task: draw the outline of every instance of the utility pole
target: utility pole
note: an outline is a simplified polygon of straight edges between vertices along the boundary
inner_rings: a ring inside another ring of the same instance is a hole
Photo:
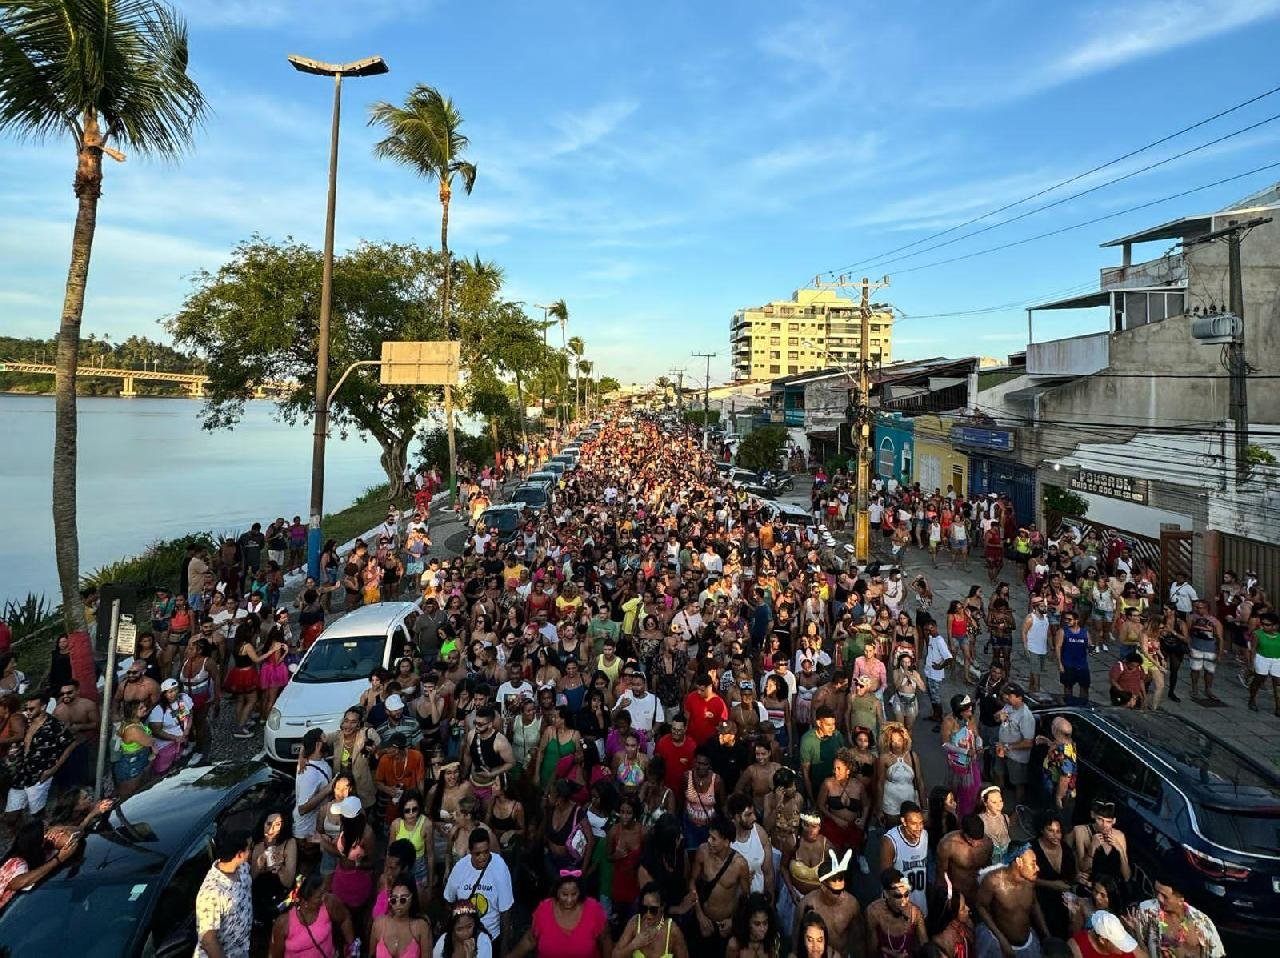
[[[710,374],[710,360],[716,357],[717,353],[693,353],[692,356],[696,358],[704,358],[706,362],[706,369],[704,385],[704,415],[702,447],[705,452],[709,446],[709,396]]]
[[[870,495],[871,459],[870,429],[871,423],[871,411],[869,398],[870,348],[870,321],[873,313],[870,297],[871,291],[890,286],[889,276],[875,283],[865,277],[858,283],[840,275],[835,283],[824,283],[816,276],[814,286],[819,289],[860,288],[860,317],[859,362],[857,384],[859,398],[856,410],[858,433],[858,446],[856,480],[855,560],[860,564],[866,564],[870,558],[870,533],[868,513]]]
[[[1228,313],[1234,318],[1230,339],[1224,343],[1224,363],[1229,375],[1229,414],[1233,424],[1236,480],[1243,483],[1248,477],[1249,417],[1247,395],[1248,365],[1245,352],[1245,328],[1242,274],[1241,247],[1243,236],[1253,229],[1272,221],[1270,217],[1258,217],[1242,223],[1232,220],[1227,227],[1210,233],[1193,241],[1196,245],[1226,238],[1228,258]]]

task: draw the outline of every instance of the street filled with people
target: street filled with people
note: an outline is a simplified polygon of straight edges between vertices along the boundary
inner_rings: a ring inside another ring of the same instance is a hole
[[[1253,708],[1268,677],[1280,712],[1280,628],[1258,586],[1239,583],[1231,610],[1212,609],[1182,582],[1160,596],[1152,572],[1119,546],[1082,532],[1050,540],[1002,499],[941,490],[877,489],[870,501],[874,561],[860,566],[838,540],[857,520],[850,477],[815,475],[805,524],[734,487],[696,433],[636,415],[567,431],[565,441],[499,455],[464,484],[457,513],[441,500],[438,472],[416,477],[417,499],[347,551],[326,542],[317,579],[289,583],[284,572],[302,563],[306,529],[281,521],[226,542],[215,556],[193,548],[177,594],[159,593],[111,701],[111,798],[95,803],[85,794],[101,713],[55,653],[51,713],[42,694],[20,696],[11,664],[0,675],[0,715],[10,768],[6,816],[17,838],[0,869],[0,906],[74,859],[77,843],[111,807],[183,766],[219,760],[236,740],[258,749],[283,688],[329,623],[370,604],[412,601],[408,639],[368,673],[359,696],[335,703],[331,725],[301,734],[289,806],[263,809],[255,831],[220,830],[213,864],[194,901],[198,955],[606,958],[712,958],[1103,955],[1222,956],[1216,926],[1167,875],[1138,876],[1114,804],[1098,796],[1077,802],[1078,746],[1068,717],[1038,722],[1033,699],[1043,689],[1089,700],[1091,658],[1114,657],[1104,704],[1153,711],[1187,679],[1192,697],[1214,699],[1214,676],[1237,667]],[[572,465],[557,476],[546,509],[523,509],[509,531],[485,521],[506,491],[567,445]],[[931,580],[940,561],[980,580],[957,594]]]

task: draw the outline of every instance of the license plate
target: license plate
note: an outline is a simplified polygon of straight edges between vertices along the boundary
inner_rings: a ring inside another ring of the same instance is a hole
[[[300,755],[302,745],[300,741],[291,745],[290,750],[290,754],[296,757],[296,756]]]

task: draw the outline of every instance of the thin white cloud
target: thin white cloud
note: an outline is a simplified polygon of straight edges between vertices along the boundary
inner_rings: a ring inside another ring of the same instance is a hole
[[[595,145],[613,134],[638,108],[638,103],[630,99],[620,99],[597,104],[585,110],[560,116],[555,123],[559,133],[559,140],[552,143],[547,155],[551,157],[563,156]]]
[[[1127,5],[1101,4],[1082,10],[1077,27],[1065,26],[1052,34],[1066,39],[1063,47],[1033,50],[1011,74],[1008,70],[976,77],[971,84],[962,80],[931,91],[925,99],[934,106],[970,108],[1014,101],[1137,61],[1192,45],[1280,15],[1280,0],[1145,0]]]

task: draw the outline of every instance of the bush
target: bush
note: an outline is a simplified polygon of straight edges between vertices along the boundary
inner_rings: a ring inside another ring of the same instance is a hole
[[[740,445],[735,459],[739,466],[756,471],[779,468],[780,458],[787,440],[787,435],[784,429],[771,426],[755,430],[746,437]]]
[[[139,597],[149,596],[161,587],[176,591],[179,583],[182,565],[186,560],[186,549],[189,544],[198,544],[212,551],[223,538],[235,536],[239,533],[230,532],[216,537],[212,532],[199,532],[173,539],[157,541],[138,556],[125,558],[92,571],[82,576],[82,589],[95,592],[104,583],[127,584],[135,586]]]
[[[52,625],[61,621],[60,615],[43,594],[37,595],[28,593],[25,599],[16,601],[12,600],[6,602],[0,617],[10,626],[13,641],[19,641],[33,634],[44,630]]]

